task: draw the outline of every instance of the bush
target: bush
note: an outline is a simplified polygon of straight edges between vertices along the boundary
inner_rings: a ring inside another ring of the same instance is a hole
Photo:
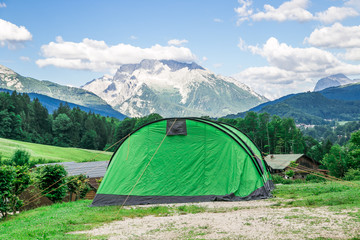
[[[282,184],[284,179],[282,176],[275,174],[273,175],[272,176],[272,180],[274,184]]]
[[[37,183],[39,188],[45,195],[47,197],[52,201],[54,202],[58,202],[62,200],[65,196],[67,191],[66,180],[67,171],[66,171],[62,165],[56,165],[48,165],[42,166],[37,168],[37,174],[36,179],[37,177]]]
[[[56,160],[49,160],[42,158],[37,158],[39,159],[31,160],[29,163],[29,167],[31,168],[38,164],[56,163],[60,161]]]
[[[1,166],[0,169],[0,212],[5,219],[7,217],[8,213],[12,212],[15,214],[23,205],[23,201],[19,200],[19,195],[29,186],[30,182],[30,177],[28,167],[24,166]]]
[[[344,179],[348,181],[356,181],[360,180],[360,169],[349,169],[345,174],[345,175]]]
[[[79,197],[81,198],[85,197],[86,193],[91,190],[88,184],[88,180],[86,176],[87,175],[82,174],[80,175],[67,177],[67,185],[68,189],[70,192],[70,200],[71,202],[72,194],[74,193],[76,197],[75,198],[75,202]]]
[[[315,183],[324,182],[327,180],[324,178],[320,177],[316,175],[310,174],[308,174],[305,179],[307,182],[313,182]]]
[[[26,151],[22,150],[17,149],[19,150],[16,150],[11,158],[11,164],[17,166],[21,166],[28,165],[29,163],[30,158],[30,154]]]
[[[285,172],[285,175],[289,177],[290,178],[292,178],[295,174],[296,173],[292,170],[289,170]]]

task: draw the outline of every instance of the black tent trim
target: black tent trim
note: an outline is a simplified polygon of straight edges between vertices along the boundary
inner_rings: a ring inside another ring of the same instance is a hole
[[[225,195],[215,195],[193,196],[142,196],[130,195],[132,196],[125,195],[103,194],[97,194],[94,199],[90,207],[108,206],[121,205],[127,206],[128,205],[135,205],[158,204],[186,203],[191,202],[201,202],[224,201],[244,201],[264,199],[268,198],[272,196],[270,192],[266,189],[274,189],[274,186],[271,180],[270,180],[265,183],[265,185],[257,189],[247,196],[243,197],[235,196],[234,193],[229,194]]]

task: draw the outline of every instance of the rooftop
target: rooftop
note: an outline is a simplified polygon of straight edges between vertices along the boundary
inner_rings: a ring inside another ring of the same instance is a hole
[[[295,162],[298,159],[304,155],[305,154],[271,154],[267,156],[266,155],[265,160],[269,166],[273,169],[284,169],[289,166],[291,162]]]
[[[36,165],[37,167],[45,165],[54,165],[58,164],[59,165],[63,165],[65,169],[68,173],[68,176],[73,176],[83,174],[90,178],[102,177],[105,175],[109,161],[97,161],[95,162],[80,162],[82,163],[74,162],[64,162],[58,163],[42,164]]]

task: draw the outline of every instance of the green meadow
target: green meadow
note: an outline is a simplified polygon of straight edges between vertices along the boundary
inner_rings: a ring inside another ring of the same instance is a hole
[[[107,152],[92,150],[75,148],[67,147],[59,147],[32,143],[8,139],[0,138],[0,154],[3,159],[11,157],[15,151],[19,149],[29,152],[31,156],[30,160],[35,160],[40,158],[45,159],[49,161],[56,162],[73,162],[101,161],[110,160],[113,152]]]
[[[217,211],[220,212],[241,211],[241,208],[215,209],[193,205],[169,206],[127,207],[120,210],[120,206],[96,207],[87,207],[91,204],[91,200],[80,200],[75,202],[66,202],[22,212],[14,216],[10,216],[6,221],[0,221],[0,239],[88,239],[88,236],[76,234],[66,234],[69,232],[91,229],[115,220],[121,220],[125,218],[139,218],[150,215],[155,216],[170,216],[180,214],[192,214]],[[311,209],[322,207],[329,207],[329,211],[340,212],[343,210],[350,210],[348,214],[357,221],[360,221],[360,181],[350,183],[338,182],[311,183],[282,185],[278,185],[274,193],[274,198],[259,201],[268,201],[273,202],[268,208],[274,209],[278,208],[299,207],[299,206]],[[98,239],[94,237],[91,239]]]

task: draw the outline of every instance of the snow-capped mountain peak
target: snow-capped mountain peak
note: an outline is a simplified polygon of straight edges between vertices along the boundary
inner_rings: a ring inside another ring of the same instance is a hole
[[[129,64],[121,65],[113,78],[109,77],[103,77],[92,81],[84,85],[83,88],[93,92],[101,97],[111,105],[130,116],[141,116],[156,112],[164,116],[183,116],[187,115],[196,116],[204,115],[221,116],[228,112],[238,112],[244,110],[265,100],[265,98],[253,92],[250,88],[234,79],[227,77],[216,75],[195,63],[184,63],[171,60],[150,60],[146,59],[137,64]]]
[[[0,81],[3,81],[6,85],[6,87],[12,88],[15,90],[19,91],[23,89],[23,85],[22,84],[18,78],[16,73],[10,69],[2,65],[0,65]]]
[[[351,83],[353,83],[353,81],[343,74],[341,73],[333,75],[321,79],[317,82],[315,87],[314,90],[315,91],[320,91],[327,88],[332,87],[334,87]]]

